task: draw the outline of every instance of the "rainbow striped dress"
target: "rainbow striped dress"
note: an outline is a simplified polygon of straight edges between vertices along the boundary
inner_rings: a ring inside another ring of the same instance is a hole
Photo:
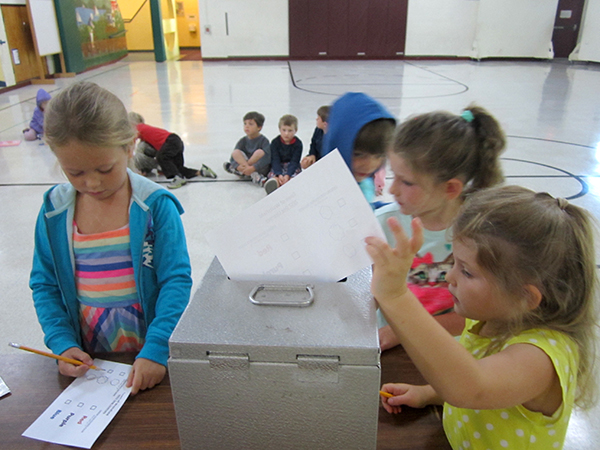
[[[77,296],[80,303],[80,320],[84,349],[89,352],[132,351],[140,351],[143,345],[146,329],[142,307],[137,293],[130,247],[130,233],[128,225],[116,230],[88,235],[80,234],[74,222],[73,242],[75,261],[75,276],[77,288]]]

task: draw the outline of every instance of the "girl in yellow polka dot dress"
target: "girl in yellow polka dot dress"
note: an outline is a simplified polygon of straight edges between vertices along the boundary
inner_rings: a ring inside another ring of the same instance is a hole
[[[595,378],[593,373],[596,275],[593,236],[588,213],[564,200],[516,186],[485,189],[468,198],[453,226],[454,265],[446,278],[455,303],[455,311],[468,320],[458,342],[429,315],[406,286],[406,275],[422,241],[422,227],[418,218],[412,221],[413,237],[409,239],[395,219],[388,220],[397,242],[395,249],[376,237],[366,238],[367,249],[374,263],[372,291],[383,313],[400,341],[429,384],[422,386],[403,384],[386,384],[381,388],[394,396],[382,398],[383,407],[390,413],[400,413],[402,405],[419,408],[432,404],[444,404],[443,428],[453,449],[514,449],[525,450],[562,448],[573,406],[590,407],[595,397]]]

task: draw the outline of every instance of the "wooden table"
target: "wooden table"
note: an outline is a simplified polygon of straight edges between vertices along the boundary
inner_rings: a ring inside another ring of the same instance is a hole
[[[24,353],[0,355],[0,375],[13,393],[0,399],[0,448],[13,450],[67,448],[20,436],[73,380],[58,374],[56,362],[48,358]],[[129,398],[120,411],[95,443],[92,449],[117,450],[159,449],[164,450],[180,448],[169,379],[168,375],[159,386]],[[433,408],[418,410],[407,408],[399,415],[391,415],[380,408],[377,449],[450,449],[444,434],[439,416]],[[385,352],[382,356],[382,382],[399,381],[413,383],[424,383],[422,378],[402,348],[401,347]],[[126,354],[103,358],[129,363],[133,360]]]

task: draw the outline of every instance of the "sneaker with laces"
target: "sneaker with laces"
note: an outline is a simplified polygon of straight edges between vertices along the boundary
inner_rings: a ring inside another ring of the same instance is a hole
[[[231,167],[231,163],[229,162],[224,162],[223,165],[223,167],[225,171],[230,173],[235,174],[237,175],[237,171]]]
[[[170,189],[176,189],[181,187],[187,183],[187,180],[183,178],[178,175],[176,175],[170,182],[167,186]]]
[[[262,187],[265,183],[267,179],[266,177],[257,172],[253,172],[250,177],[253,183],[258,185]]]
[[[277,179],[273,178],[270,179],[269,179],[264,183],[264,187],[267,194],[268,195],[278,188],[279,186]]]
[[[202,165],[200,171],[199,171],[201,176],[204,177],[215,179],[217,178],[217,174],[210,168],[207,166],[203,164]]]

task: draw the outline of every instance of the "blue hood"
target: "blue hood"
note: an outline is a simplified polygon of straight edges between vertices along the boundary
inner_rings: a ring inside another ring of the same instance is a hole
[[[36,96],[36,104],[39,108],[43,101],[48,101],[51,99],[51,95],[43,89],[40,88],[37,93]]]
[[[371,97],[363,93],[357,93],[351,92],[345,94],[333,103],[331,108],[328,121],[327,130],[324,136],[323,141],[322,154],[323,156],[338,148],[346,164],[351,168],[351,161],[355,138],[362,127],[368,123],[378,119],[391,119],[395,121],[394,116],[382,105]]]

